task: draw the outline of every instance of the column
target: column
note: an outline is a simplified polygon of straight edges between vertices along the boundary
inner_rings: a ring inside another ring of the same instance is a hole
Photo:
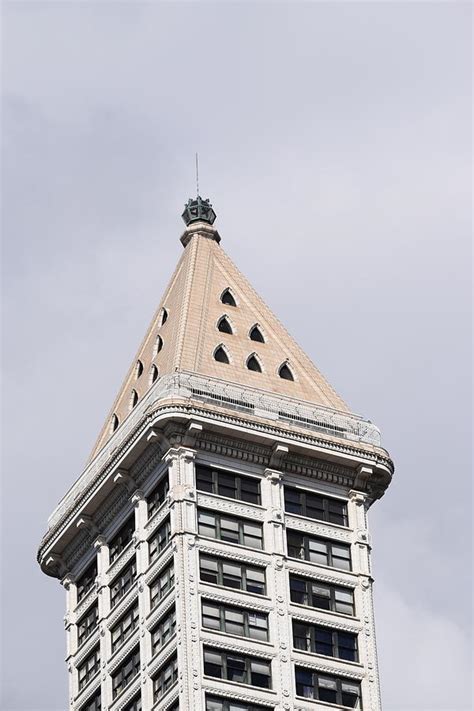
[[[107,634],[107,628],[106,621],[110,611],[110,594],[106,572],[109,567],[109,548],[105,536],[99,535],[95,540],[93,545],[97,552],[97,578],[98,600],[98,618],[100,634],[101,679],[101,698],[102,708],[107,708],[112,701],[112,691],[108,676],[106,672],[106,660],[110,658],[109,639],[110,635]]]

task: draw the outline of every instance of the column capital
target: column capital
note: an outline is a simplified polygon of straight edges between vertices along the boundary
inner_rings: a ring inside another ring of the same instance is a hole
[[[349,490],[349,500],[355,503],[356,505],[361,506],[366,503],[368,497],[366,492],[360,491],[355,489]]]
[[[75,524],[76,528],[86,530],[92,534],[98,535],[99,531],[95,522],[90,515],[82,514],[77,517]]]
[[[142,489],[136,489],[132,494],[130,498],[131,502],[135,505],[136,505],[140,504],[138,503],[145,500],[145,495]]]
[[[366,490],[368,482],[371,477],[373,473],[373,465],[369,464],[360,464],[357,469],[357,474],[354,483],[354,489],[362,491]]]
[[[270,468],[278,469],[280,467],[283,460],[289,453],[289,446],[278,443],[275,443],[272,448],[272,452],[269,463]]]
[[[183,439],[183,443],[185,447],[194,447],[196,442],[197,437],[201,434],[203,430],[203,426],[199,423],[192,421],[189,424]]]
[[[130,494],[134,491],[136,487],[136,483],[134,479],[130,475],[127,470],[120,469],[113,475],[113,480],[114,484],[123,486],[127,489]]]
[[[283,476],[282,472],[276,469],[269,468],[265,468],[264,473],[265,477],[272,483],[276,483],[280,482],[283,478]]]
[[[62,578],[61,583],[65,589],[69,591],[71,585],[75,585],[76,583],[76,578],[70,573],[66,573],[66,575]]]
[[[103,547],[108,545],[106,537],[102,535],[98,535],[94,541],[93,543],[93,547],[97,550],[98,550]]]

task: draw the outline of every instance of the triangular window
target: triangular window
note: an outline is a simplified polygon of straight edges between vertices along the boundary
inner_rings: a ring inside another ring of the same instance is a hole
[[[229,358],[226,352],[222,346],[220,346],[215,350],[214,355],[214,359],[219,362],[229,364]]]
[[[247,368],[250,370],[257,372],[262,372],[262,369],[260,364],[256,356],[252,355],[248,358],[247,363]]]
[[[138,401],[138,394],[136,390],[132,390],[131,401],[131,408],[134,408],[136,405]]]
[[[159,353],[162,350],[163,346],[163,341],[161,337],[161,336],[158,335],[156,339],[155,350],[155,355]]]
[[[168,312],[166,308],[162,308],[161,313],[160,322],[160,326],[164,325],[168,318]]]
[[[221,296],[221,302],[224,304],[229,305],[235,307],[237,306],[236,302],[232,294],[229,289],[224,290],[224,291]]]
[[[221,332],[229,334],[233,334],[233,331],[230,323],[226,316],[224,316],[219,320],[218,325],[218,330]]]
[[[279,372],[279,376],[283,379],[294,381],[294,377],[290,369],[286,363],[280,367]]]
[[[136,377],[137,379],[142,375],[143,371],[143,364],[141,360],[138,360],[136,366]]]
[[[111,431],[114,432],[118,428],[119,424],[119,419],[117,415],[115,414],[113,414],[112,418],[111,427]]]
[[[150,384],[152,384],[157,380],[158,376],[158,370],[157,366],[153,364],[151,368],[150,377]]]
[[[264,343],[265,341],[264,337],[260,329],[257,324],[251,329],[250,334],[250,338],[251,340],[259,342]]]

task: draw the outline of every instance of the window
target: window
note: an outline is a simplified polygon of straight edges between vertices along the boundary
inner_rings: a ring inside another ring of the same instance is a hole
[[[253,548],[259,549],[263,549],[263,533],[262,524],[227,516],[226,514],[215,513],[205,510],[198,510],[198,529],[199,535],[206,536],[224,541],[238,544]]]
[[[111,426],[111,431],[114,432],[118,428],[119,424],[119,420],[118,416],[114,413],[112,417]]]
[[[264,595],[266,591],[265,584],[265,569],[252,566],[242,563],[214,557],[200,555],[200,577],[202,581],[242,590],[256,594]]]
[[[166,309],[167,308],[162,308],[160,316],[160,326],[163,326],[167,320],[168,318],[168,313]]]
[[[122,711],[142,711],[142,706],[141,693],[133,699],[127,706],[123,707]]]
[[[111,630],[112,652],[114,652],[129,638],[138,626],[139,618],[138,604],[135,604],[132,608],[123,615],[119,621]]]
[[[126,659],[118,669],[112,676],[112,695],[114,699],[117,697],[140,672],[140,654],[138,646]]]
[[[150,493],[147,498],[148,510],[148,517],[151,518],[165,500],[168,494],[169,490],[169,479],[167,473],[159,482]]]
[[[351,563],[350,546],[345,544],[326,539],[318,538],[298,533],[294,531],[287,530],[288,556],[301,559],[322,565],[329,566],[346,570],[351,570]]]
[[[235,307],[236,307],[236,302],[232,294],[229,289],[225,289],[221,296],[221,303]]]
[[[295,667],[296,687],[296,691],[297,695],[302,697],[336,704],[355,709],[362,709],[362,704],[360,684],[358,681],[332,676],[317,672],[313,672],[307,669]]]
[[[80,602],[88,593],[94,585],[97,574],[97,561],[95,558],[92,563],[80,577],[77,583],[77,601]]]
[[[154,356],[155,356],[162,350],[163,346],[163,341],[160,335],[157,335],[155,345],[154,352]]]
[[[154,383],[158,378],[159,373],[157,367],[154,363],[151,367],[150,372],[150,385]]]
[[[165,596],[171,589],[174,585],[174,569],[173,564],[164,569],[152,583],[150,587],[150,594],[151,608],[155,607],[158,602],[165,597]]]
[[[262,333],[257,324],[251,329],[249,336],[250,334],[250,339],[253,341],[264,343],[266,341],[265,340]]]
[[[267,706],[256,705],[250,702],[235,701],[218,697],[206,695],[206,711],[271,711],[271,709]]]
[[[295,648],[301,650],[354,662],[358,662],[357,635],[350,633],[300,622],[293,619],[293,643]]]
[[[225,350],[222,346],[220,346],[215,350],[214,355],[214,359],[219,362],[227,364],[229,364],[229,358]]]
[[[291,601],[298,604],[314,607],[353,616],[355,614],[354,603],[354,594],[352,589],[339,587],[307,579],[292,575],[290,575],[290,593]]]
[[[285,487],[285,512],[294,513],[314,519],[348,527],[347,503],[345,501],[316,494],[304,490]]]
[[[143,372],[143,364],[141,360],[138,360],[136,364],[136,378],[139,379]]]
[[[256,504],[260,504],[260,482],[257,478],[248,477],[221,470],[216,470],[210,467],[196,465],[196,485],[197,489],[227,497],[237,499]]]
[[[101,693],[99,688],[99,691],[81,707],[79,711],[101,711]]]
[[[79,690],[82,690],[91,679],[99,672],[100,666],[100,654],[99,647],[96,647],[93,651],[78,668]]]
[[[218,322],[217,329],[221,332],[229,334],[233,334],[233,330],[231,325],[227,317],[223,315]]]
[[[98,604],[96,603],[89,610],[78,622],[78,645],[80,645],[94,632],[97,627],[98,617]]]
[[[294,381],[294,377],[289,367],[285,362],[284,364],[282,364],[279,370],[279,374],[280,378],[285,379],[290,381]]]
[[[153,699],[155,702],[164,696],[167,691],[177,682],[178,676],[178,665],[176,655],[160,669],[157,675],[153,680]]]
[[[136,560],[134,559],[127,567],[123,569],[119,575],[113,580],[110,587],[111,591],[111,607],[113,608],[132,586],[135,581],[137,576],[136,565]]]
[[[260,364],[256,356],[252,355],[248,358],[247,363],[247,368],[250,370],[257,372],[262,372],[262,369]]]
[[[114,562],[125,548],[132,540],[133,534],[135,530],[135,519],[133,514],[126,522],[112,539],[109,545],[110,553],[110,563]]]
[[[240,683],[248,684],[264,688],[271,688],[271,665],[270,661],[261,658],[244,656],[209,648],[204,648],[204,674],[210,676]]]
[[[174,636],[176,625],[176,614],[174,606],[161,619],[151,632],[152,651],[154,655]]]
[[[158,529],[154,536],[149,540],[149,559],[150,563],[154,562],[170,541],[170,521],[168,518]]]
[[[203,627],[212,629],[235,635],[253,638],[259,640],[268,641],[268,614],[231,606],[215,604],[207,601],[202,601],[202,623]]]
[[[131,395],[131,397],[130,406],[132,410],[136,405],[138,403],[138,399],[139,399],[137,391],[134,389],[133,388]]]

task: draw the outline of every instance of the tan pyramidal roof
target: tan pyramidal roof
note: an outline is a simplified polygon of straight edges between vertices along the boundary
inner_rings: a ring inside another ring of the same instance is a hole
[[[187,372],[210,377],[335,409],[347,413],[349,409],[219,245],[220,237],[215,229],[204,222],[197,222],[188,227],[182,238],[185,248],[149,328],[127,375],[91,454],[90,460],[101,450],[112,434],[115,422],[122,423],[134,406],[160,376],[177,372]],[[219,331],[218,324],[224,315],[232,328],[232,334]],[[264,343],[250,339],[250,332],[256,324],[263,337]],[[250,370],[246,364],[253,354],[261,367],[261,372]],[[217,361],[214,354],[220,345],[228,357],[229,363]],[[280,368],[286,364],[294,380],[280,377]],[[235,306],[222,302],[222,296],[228,290],[235,301]]]

